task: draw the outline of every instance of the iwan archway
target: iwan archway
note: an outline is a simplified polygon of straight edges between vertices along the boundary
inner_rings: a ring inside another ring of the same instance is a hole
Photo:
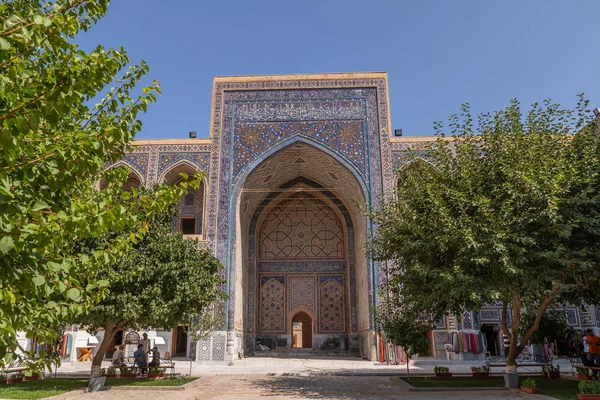
[[[236,290],[244,295],[236,298],[236,322],[243,326],[246,352],[255,350],[257,342],[274,349],[313,348],[327,350],[346,350],[360,352],[367,358],[370,314],[369,279],[367,260],[363,251],[367,222],[359,208],[366,203],[362,186],[350,168],[325,150],[304,141],[296,141],[271,155],[258,165],[248,174],[239,198],[237,247],[241,250],[241,276],[236,277]],[[237,312],[241,307],[243,314]]]

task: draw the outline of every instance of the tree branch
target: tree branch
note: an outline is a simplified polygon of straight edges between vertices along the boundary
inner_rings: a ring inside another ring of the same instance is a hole
[[[519,352],[523,350],[526,344],[534,333],[538,330],[542,319],[545,313],[547,308],[552,302],[557,291],[553,289],[550,293],[542,302],[538,309],[537,313],[536,318],[533,324],[528,330],[524,336],[523,335],[522,341],[519,347]]]
[[[0,33],[0,37],[3,37],[8,36],[21,30],[35,24],[35,21],[32,21],[22,26],[19,26],[9,31],[4,32]],[[68,7],[55,13],[47,15],[48,18],[52,18],[58,15],[66,12],[73,8],[77,7],[82,4],[85,0],[80,0],[76,3],[75,3]]]

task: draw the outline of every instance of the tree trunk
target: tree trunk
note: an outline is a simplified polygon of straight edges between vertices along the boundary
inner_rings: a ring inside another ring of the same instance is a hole
[[[92,360],[91,375],[92,377],[101,376],[101,365],[104,358],[107,350],[114,342],[114,338],[117,332],[122,329],[123,325],[123,321],[119,321],[116,325],[107,320],[105,327],[105,333],[102,342]]]
[[[405,351],[406,359],[407,378],[408,379],[410,379],[410,370],[409,372],[410,357],[409,353]]]

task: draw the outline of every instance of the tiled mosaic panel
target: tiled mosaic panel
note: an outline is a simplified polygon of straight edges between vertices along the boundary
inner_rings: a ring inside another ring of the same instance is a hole
[[[315,278],[314,276],[290,276],[288,279],[288,299],[289,307],[288,312],[292,312],[300,307],[305,307],[310,310],[313,314],[316,314],[316,307],[315,305],[316,301]]]
[[[462,318],[462,325],[463,329],[473,329],[472,319],[471,314],[470,312],[464,312]]]
[[[198,359],[201,360],[206,360],[206,361],[210,360],[210,339],[206,339],[198,341],[197,345],[198,353]]]
[[[173,166],[183,161],[185,161],[201,170],[201,171],[208,172],[210,155],[209,153],[189,152],[167,152],[158,154],[158,175],[160,176]]]
[[[319,294],[319,331],[326,332],[343,331],[345,327],[344,302],[344,295],[343,278],[340,276],[322,276],[318,278],[320,283]]]
[[[353,164],[361,171],[365,171],[366,156],[363,150],[365,141],[364,136],[365,129],[362,121],[320,121],[316,122],[295,122],[273,123],[236,123],[236,133],[234,141],[235,152],[233,166],[233,176],[237,175],[248,162],[252,161],[257,153],[261,153],[276,143],[299,134],[304,135],[344,153]]]
[[[264,220],[260,234],[259,245],[259,259],[299,259],[322,258],[335,258],[340,259],[344,257],[344,246],[343,231],[341,223],[333,211],[318,199],[308,198],[303,194],[299,193],[282,202],[271,211]]]
[[[202,182],[198,189],[190,189],[186,195],[181,199],[178,206],[180,211],[176,219],[176,224],[175,230],[178,231],[180,230],[179,222],[181,218],[196,218],[195,231],[196,234],[202,234],[203,220],[202,222],[203,214],[204,194],[205,188]]]
[[[224,355],[225,355],[226,336],[223,334],[213,334],[212,353],[212,361],[221,361],[225,359]]]
[[[285,331],[285,278],[282,276],[261,276],[260,301],[260,330],[263,332],[281,332]]]

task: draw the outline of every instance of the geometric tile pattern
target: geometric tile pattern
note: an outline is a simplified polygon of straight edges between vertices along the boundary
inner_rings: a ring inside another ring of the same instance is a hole
[[[365,152],[361,151],[364,147],[364,132],[363,121],[332,121],[265,123],[237,123],[236,128],[236,134],[234,142],[235,153],[233,163],[233,175],[235,176],[256,154],[264,151],[274,143],[280,142],[290,137],[300,134],[317,140],[343,153],[361,171],[365,172],[366,158]]]
[[[313,314],[316,314],[315,305],[316,301],[315,278],[314,276],[288,276],[288,290],[287,295],[289,304],[288,313],[293,313],[298,307],[307,307]]]
[[[188,161],[196,167],[205,172],[207,172],[209,163],[210,155],[209,153],[194,153],[172,152],[166,153],[160,153],[158,160],[158,176],[159,176],[170,167],[175,164],[183,160]]]
[[[285,332],[285,297],[284,276],[263,276],[261,280],[260,296],[260,328],[262,332]]]
[[[343,281],[341,276],[319,276],[320,285],[319,308],[319,330],[323,332],[329,332],[344,331],[345,324],[344,311],[344,294]]]
[[[260,234],[259,245],[259,259],[263,260],[272,259],[279,259],[283,260],[324,258],[344,259],[344,236],[341,224],[335,213],[321,201],[301,193],[298,193],[281,202],[268,213],[264,220]]]
[[[238,204],[243,182],[256,166],[294,141],[302,141],[320,146],[333,157],[353,167],[353,172],[368,194],[368,207],[378,207],[383,195],[391,195],[393,180],[389,134],[389,120],[387,98],[387,81],[383,75],[364,75],[360,77],[285,79],[257,79],[241,80],[224,78],[215,80],[213,91],[212,125],[211,129],[213,150],[211,155],[206,232],[210,247],[214,248],[217,257],[224,262],[229,276],[239,276],[238,265],[230,262],[232,253],[242,250],[235,247],[239,215],[231,210],[239,210],[242,205]],[[354,119],[351,114],[355,112],[354,104],[361,101],[364,105],[364,117],[355,121],[362,121],[363,146],[360,150],[367,161],[362,170],[357,165],[351,147],[338,147],[328,143],[329,139],[317,134],[311,136],[301,131],[293,132],[283,140],[274,135],[267,148],[256,151],[248,161],[239,163],[235,159],[237,149],[235,145],[238,126],[254,124],[283,124],[299,122],[312,123],[306,119],[306,113],[335,113],[337,106],[325,111],[318,105],[307,111],[292,111],[282,117],[266,121],[260,111],[248,118],[247,112],[237,113],[237,108],[248,106],[250,113],[254,113],[253,107],[260,108],[258,104],[274,104],[275,111],[268,109],[268,113],[277,113],[281,110],[294,108],[294,103],[326,102],[351,103],[348,115],[337,115],[333,118],[318,118],[314,122],[325,121],[348,122]],[[368,262],[367,287],[370,293],[385,274],[385,262]],[[228,283],[228,329],[233,331],[236,299],[235,281]],[[373,306],[372,296],[368,296],[369,308]],[[370,326],[374,323],[370,312]]]
[[[220,360],[224,360],[225,352],[225,348],[226,342],[224,334],[213,334],[212,353],[212,360],[215,361]]]
[[[180,230],[179,224],[180,218],[196,218],[195,229],[195,234],[202,234],[202,224],[204,197],[204,184],[202,181],[198,189],[189,189],[187,194],[183,196],[178,205],[179,213],[176,219],[176,223],[175,232]]]

